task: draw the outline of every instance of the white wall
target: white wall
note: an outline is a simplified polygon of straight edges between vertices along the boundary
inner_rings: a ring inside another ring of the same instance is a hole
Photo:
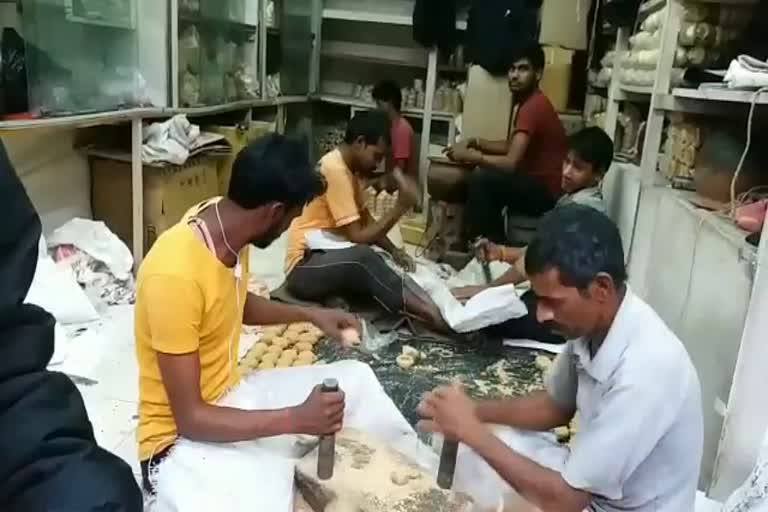
[[[751,251],[744,241],[744,234],[725,220],[714,218],[712,214],[696,208],[688,202],[688,194],[664,188],[643,189],[630,262],[630,275],[634,286],[684,343],[698,372],[701,383],[705,433],[705,441],[700,488],[707,489],[710,484],[720,441],[724,411],[728,401],[752,287],[751,267],[743,260],[743,251]]]
[[[637,209],[640,196],[640,175],[639,168],[635,165],[618,163],[614,163],[604,179],[603,186],[603,193],[607,208],[607,213],[619,227],[627,260],[631,252]]]
[[[722,433],[719,456],[716,462],[711,494],[718,499],[725,497],[744,481],[752,469],[768,426],[768,409],[765,396],[766,372],[768,365],[768,274],[768,223],[763,228],[762,245],[758,257],[751,304],[747,317],[738,361],[728,403],[726,420]]]
[[[15,3],[0,3],[0,21],[3,27],[10,27],[16,29],[20,34],[22,33],[21,26],[21,21],[17,11]]]
[[[48,233],[74,217],[91,217],[90,196],[90,175],[87,160],[83,155],[73,149],[74,130],[30,130],[10,134],[2,137],[10,158],[42,220],[44,233]]]

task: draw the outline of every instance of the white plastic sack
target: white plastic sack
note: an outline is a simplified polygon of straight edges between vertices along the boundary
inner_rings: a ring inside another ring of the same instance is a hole
[[[46,310],[62,324],[75,324],[91,322],[99,319],[99,315],[83,290],[79,286],[71,269],[67,266],[58,267],[47,253],[43,253],[44,257],[38,259],[34,277],[24,303],[34,304]]]
[[[128,248],[104,223],[80,218],[75,218],[54,231],[48,241],[48,247],[54,247],[65,245],[72,245],[99,261],[105,264],[110,271],[117,279],[126,280],[130,278],[134,262],[131,252]]]
[[[460,444],[454,478],[453,490],[465,493],[472,497],[479,510],[494,510],[509,506],[520,499],[519,494],[499,476],[497,472],[475,453],[464,445]],[[505,427],[496,427],[494,430],[497,437],[511,449],[547,468],[561,472],[569,454],[568,448],[559,444],[552,433],[526,432]]]
[[[153,512],[208,512],[222,509],[224,503],[228,511],[257,511],[292,512],[294,491],[294,461],[259,447],[257,442],[222,445],[197,443],[181,440],[171,455],[163,463],[156,482],[158,494]]]
[[[157,512],[206,512],[219,509],[223,502],[231,512],[262,510],[273,512],[288,512],[292,511],[294,466],[299,454],[296,450],[297,436],[282,436],[275,438],[232,444],[209,444],[179,440],[154,477],[157,496]],[[303,402],[315,386],[327,378],[336,378],[346,395],[345,427],[357,429],[377,437],[400,451],[422,466],[430,470],[437,467],[437,456],[420,442],[415,433],[383,389],[369,366],[355,361],[344,361],[329,365],[273,370],[252,375],[222,400],[220,404],[250,410],[283,408],[297,405]]]
[[[438,307],[445,321],[457,332],[461,333],[472,332],[493,325],[497,325],[514,318],[519,318],[527,314],[527,308],[518,295],[514,285],[509,285],[490,288],[478,294],[463,304],[454,297],[448,284],[423,265],[417,265],[416,271],[408,274],[431,298]]]
[[[758,457],[757,461],[750,475],[740,488],[733,493],[726,502],[721,512],[768,512],[768,432],[766,432]]]
[[[448,286],[452,288],[477,285],[486,285],[485,275],[481,264],[477,258],[473,258],[457,275],[448,280]],[[508,263],[495,261],[489,264],[492,279],[497,279],[507,272],[512,267]]]

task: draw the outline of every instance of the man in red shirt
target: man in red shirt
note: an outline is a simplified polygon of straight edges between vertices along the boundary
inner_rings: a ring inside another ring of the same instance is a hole
[[[378,108],[387,114],[391,123],[391,154],[387,161],[387,173],[399,168],[406,175],[416,178],[418,173],[417,160],[414,156],[414,131],[410,124],[401,114],[402,95],[401,90],[395,82],[388,80],[378,82],[374,88],[372,94]]]
[[[513,127],[507,141],[494,141],[472,138],[447,150],[448,157],[456,161],[477,165],[469,179],[468,197],[465,214],[466,231],[470,240],[482,236],[496,243],[503,243],[506,237],[502,212],[506,206],[511,213],[537,217],[552,209],[561,193],[561,180],[562,164],[567,153],[567,137],[556,111],[549,100],[539,89],[545,62],[544,52],[537,43],[524,49],[515,57],[508,74],[510,90],[514,96],[516,110]]]

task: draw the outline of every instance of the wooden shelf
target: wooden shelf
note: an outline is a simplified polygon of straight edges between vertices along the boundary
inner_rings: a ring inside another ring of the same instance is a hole
[[[358,0],[336,0],[332,5],[323,9],[322,15],[324,19],[335,20],[408,26],[412,26],[413,6],[412,2],[393,0],[386,0],[378,3],[375,7],[369,4],[366,5],[367,10],[360,9]],[[467,30],[467,20],[457,20],[457,26],[458,30]]]
[[[202,15],[201,13],[189,11],[179,11],[179,20],[180,24],[185,25],[193,24],[197,26],[199,30],[209,29],[230,35],[237,34],[248,37],[254,36],[258,30],[258,26],[256,25],[225,19],[219,19]]]
[[[322,57],[369,62],[379,64],[405,67],[426,68],[428,56],[425,50],[418,48],[388,46],[340,41],[323,41],[321,51]]]
[[[756,96],[754,90],[743,90],[720,88],[700,88],[696,89],[684,88],[675,88],[670,95],[674,98],[689,99],[704,101],[751,103],[754,101],[758,104],[768,104],[768,92],[763,92]]]
[[[682,88],[676,88],[669,94],[659,94],[656,99],[656,106],[658,110],[672,112],[682,112],[724,116],[733,115],[743,115],[754,99],[756,105],[768,105],[768,92],[759,94],[755,99],[755,91],[745,90],[738,90],[719,88],[692,89]]]
[[[127,30],[135,30],[135,26],[129,21],[125,23],[94,18],[90,18],[73,14],[66,14],[66,20],[73,23],[118,29]]]
[[[665,0],[647,0],[641,4],[638,11],[638,18],[642,19],[653,13],[658,11],[662,9],[666,5],[667,1]]]
[[[358,109],[374,109],[375,105],[358,98],[327,94],[321,94],[316,98],[323,102],[327,103],[347,106]],[[453,122],[457,115],[451,112],[433,111],[432,115],[432,119],[438,121]],[[403,108],[402,114],[407,117],[423,118],[425,110],[417,108]]]
[[[63,116],[34,119],[0,121],[0,133],[32,129],[53,128],[78,128],[110,124],[115,124],[141,118],[162,117],[162,109],[152,108],[137,108],[114,111]]]
[[[14,120],[0,121],[0,134],[10,132],[33,129],[68,128],[82,128],[86,127],[121,123],[137,119],[155,119],[169,117],[178,114],[183,114],[194,117],[198,117],[254,108],[303,103],[308,101],[307,96],[283,96],[273,99],[260,99],[245,100],[218,105],[186,108],[165,108],[159,107],[139,108],[93,113],[33,119]]]
[[[630,95],[639,95],[650,96],[653,90],[652,86],[643,86],[631,85],[619,84],[619,90],[624,93]]]

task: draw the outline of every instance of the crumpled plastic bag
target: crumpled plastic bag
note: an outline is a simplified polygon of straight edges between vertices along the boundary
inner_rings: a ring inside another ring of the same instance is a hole
[[[768,512],[768,432],[766,432],[755,466],[747,479],[728,499],[722,509],[722,512]]]
[[[201,133],[200,127],[190,122],[185,115],[177,115],[166,121],[152,124],[145,131],[142,149],[142,162],[149,163],[165,162],[177,165],[183,165],[188,159],[193,148]]]
[[[79,218],[75,218],[54,231],[48,238],[48,247],[54,248],[65,245],[71,245],[76,247],[104,264],[116,278],[125,280],[131,276],[134,263],[133,256],[126,245],[102,222]]]

